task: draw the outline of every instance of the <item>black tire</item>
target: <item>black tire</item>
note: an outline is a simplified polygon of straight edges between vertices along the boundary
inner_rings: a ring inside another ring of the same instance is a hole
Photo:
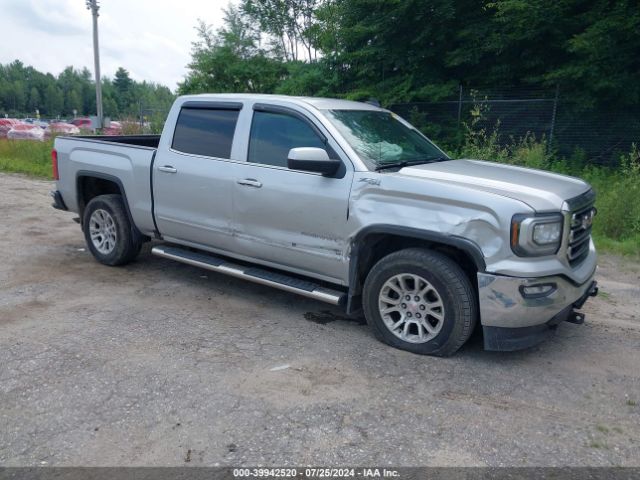
[[[392,253],[380,260],[368,273],[363,290],[363,305],[366,319],[376,338],[394,347],[419,354],[439,356],[449,356],[455,353],[469,338],[474,328],[478,311],[476,295],[468,277],[462,269],[450,258],[438,252],[417,248],[411,248]],[[385,283],[397,275],[403,274],[418,275],[430,283],[437,292],[444,307],[439,333],[425,343],[413,343],[399,338],[385,323],[379,308],[379,296]]]
[[[87,205],[84,211],[83,218],[83,230],[87,246],[95,258],[101,263],[111,266],[123,265],[132,262],[140,251],[143,241],[142,236],[134,232],[121,195],[115,194],[99,195],[92,199]],[[108,213],[111,217],[115,226],[115,246],[107,253],[99,251],[91,238],[90,226],[92,215],[97,210],[102,210]]]

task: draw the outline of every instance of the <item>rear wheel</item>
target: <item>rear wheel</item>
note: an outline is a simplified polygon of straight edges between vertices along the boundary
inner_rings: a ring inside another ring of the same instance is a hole
[[[139,253],[142,243],[142,238],[139,234],[135,233],[125,209],[124,203],[121,195],[113,194],[96,196],[87,205],[84,211],[83,226],[86,243],[93,256],[101,263],[112,266],[125,264],[131,262]]]
[[[416,353],[445,356],[455,353],[471,335],[477,314],[477,304],[474,291],[466,274],[454,261],[442,254],[424,249],[411,248],[392,253],[378,262],[370,271],[364,285],[363,300],[366,319],[376,337],[389,345]]]

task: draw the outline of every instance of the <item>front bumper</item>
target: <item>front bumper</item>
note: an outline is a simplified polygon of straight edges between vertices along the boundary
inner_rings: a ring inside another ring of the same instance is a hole
[[[485,350],[516,350],[532,346],[543,340],[552,329],[565,320],[580,324],[584,317],[573,310],[581,308],[589,296],[595,296],[597,292],[596,283],[593,279],[595,271],[586,282],[578,285],[561,276],[554,276],[535,278],[522,278],[478,273],[478,281],[481,323],[483,327]],[[527,288],[539,285],[551,286],[549,292],[543,293],[527,294]]]

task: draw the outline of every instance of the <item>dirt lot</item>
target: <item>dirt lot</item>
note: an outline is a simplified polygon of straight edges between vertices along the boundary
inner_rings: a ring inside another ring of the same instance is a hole
[[[484,352],[477,336],[453,358],[443,359],[417,356],[378,344],[366,327],[342,318],[339,311],[318,302],[152,257],[147,246],[137,262],[123,269],[99,266],[85,249],[81,232],[72,215],[50,209],[49,182],[0,174],[0,465],[270,465],[516,465],[640,465],[640,266],[615,257],[603,256],[598,277],[603,295],[588,303],[586,325],[562,324],[554,337],[536,349],[508,354]]]

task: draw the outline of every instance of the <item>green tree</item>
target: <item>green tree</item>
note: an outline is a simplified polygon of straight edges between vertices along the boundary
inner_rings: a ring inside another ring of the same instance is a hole
[[[451,38],[455,31],[456,19],[455,1],[451,0],[437,0],[426,2],[419,0],[389,0],[382,2],[370,0],[336,0],[323,6],[317,15],[322,22],[321,29],[316,35],[321,50],[331,69],[337,71],[344,90],[350,92],[350,97],[357,98],[376,97],[387,103],[412,100],[418,98],[442,96],[453,92],[459,79],[452,78],[444,63],[446,52],[451,46]]]
[[[113,82],[113,85],[118,92],[122,94],[128,93],[132,86],[133,82],[128,71],[122,67],[119,67],[115,74],[115,78]]]
[[[340,92],[340,80],[335,70],[330,69],[326,61],[308,62],[297,61],[299,62],[289,62],[286,64],[287,72],[282,78],[274,93],[290,95],[307,96],[320,96],[324,97],[337,96],[336,92]]]
[[[30,66],[26,66],[18,60],[5,65],[0,64],[0,114],[10,113],[12,116],[33,115],[37,107],[43,115],[54,117],[60,115],[71,116],[74,109],[80,114],[96,114],[95,85],[90,71],[86,68],[78,70],[70,66],[65,68],[57,77],[42,73]],[[168,88],[154,83],[132,81],[125,69],[119,69],[113,83],[107,78],[103,79],[103,88],[109,114],[115,118],[119,115],[137,115],[140,105],[166,113],[175,97]]]
[[[274,53],[281,55],[288,61],[295,61],[302,60],[305,56],[309,61],[317,59],[317,53],[315,48],[314,39],[316,21],[315,12],[322,3],[322,0],[242,0],[240,4],[240,12],[251,21],[258,24],[261,30],[270,36],[270,42]]]
[[[8,106],[15,112],[24,112],[26,104],[26,97],[24,87],[24,83],[18,80],[16,80],[9,85],[7,96]]]
[[[577,14],[582,28],[564,43],[567,53],[566,60],[555,65],[543,78],[546,82],[562,84],[564,89],[571,89],[580,95],[583,102],[594,104],[608,105],[615,108],[625,105],[640,105],[640,3],[628,0],[615,2],[601,1],[593,2],[593,7],[586,11]],[[577,11],[580,3],[576,2]]]
[[[51,117],[55,117],[61,115],[64,107],[64,96],[62,90],[54,84],[49,84],[46,89],[44,100],[45,113]]]
[[[192,61],[189,65],[189,72],[184,82],[180,84],[179,91],[183,93],[204,92],[258,92],[267,93],[274,92],[287,68],[279,61],[269,56],[259,46],[259,35],[236,8],[230,6],[225,11],[224,26],[215,32],[201,20],[198,29],[198,41],[193,44]]]
[[[111,95],[103,97],[103,105],[104,115],[109,117],[113,119],[118,118],[118,106],[116,101]]]
[[[119,111],[125,111],[130,106],[132,90],[134,83],[128,71],[122,67],[119,67],[115,74],[113,82],[113,87],[116,93],[115,98]]]
[[[66,93],[64,103],[64,111],[66,115],[72,115],[74,110],[80,114],[83,112],[83,102],[81,93],[75,88]]]
[[[41,102],[41,98],[38,90],[36,87],[32,87],[30,93],[28,104],[28,109],[32,112],[42,107]]]
[[[484,2],[476,17],[461,21],[454,38],[453,48],[447,53],[447,64],[461,80],[475,86],[492,85],[510,86],[527,85],[554,86],[559,83],[564,96],[584,106],[608,106],[613,108],[640,103],[640,10],[637,1],[625,0],[614,2],[602,0],[503,0]],[[467,8],[479,2],[469,1]]]

